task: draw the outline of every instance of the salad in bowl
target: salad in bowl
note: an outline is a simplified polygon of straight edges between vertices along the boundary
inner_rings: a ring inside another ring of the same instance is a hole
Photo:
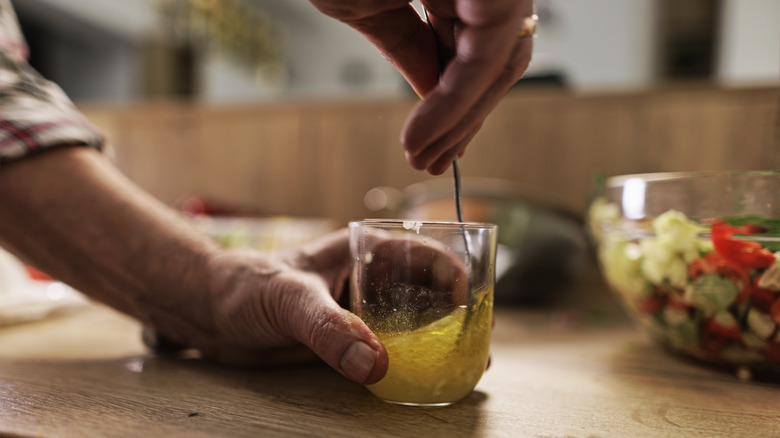
[[[604,277],[639,324],[653,339],[676,352],[714,364],[732,367],[743,373],[780,376],[780,172],[756,172],[667,173],[617,176],[607,179],[602,191],[591,203],[588,217],[590,230],[598,245],[598,257]]]

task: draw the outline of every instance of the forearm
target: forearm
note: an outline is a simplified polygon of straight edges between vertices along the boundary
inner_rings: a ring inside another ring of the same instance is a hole
[[[346,233],[336,233],[297,250],[273,254],[250,251],[224,251],[175,212],[161,204],[128,181],[97,152],[82,148],[62,148],[4,166],[0,170],[0,243],[43,270],[91,296],[133,316],[176,343],[197,348],[207,357],[231,364],[278,364],[311,358],[312,351],[345,376],[359,383],[375,383],[387,372],[387,354],[379,340],[358,317],[339,307],[334,300],[344,283],[349,264],[349,247]]]
[[[157,201],[130,182],[103,157],[92,149],[63,148],[3,166],[0,170],[0,244],[30,263],[90,296],[134,317],[145,323],[158,326],[161,318],[168,318],[168,310],[181,308],[206,309],[210,307],[190,305],[207,297],[204,289],[209,280],[204,277],[209,258],[217,249],[214,244],[177,213]],[[192,315],[191,321],[165,321],[163,325],[207,324],[211,315]]]

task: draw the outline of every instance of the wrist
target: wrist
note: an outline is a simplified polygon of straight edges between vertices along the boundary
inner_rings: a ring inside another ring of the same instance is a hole
[[[201,347],[200,342],[204,339],[210,339],[217,330],[215,310],[217,301],[215,290],[211,287],[213,274],[212,270],[213,260],[218,259],[224,251],[210,241],[197,239],[201,235],[194,229],[189,239],[179,239],[164,246],[172,253],[165,256],[157,256],[144,261],[145,266],[140,267],[141,271],[145,272],[149,282],[142,300],[137,307],[142,314],[139,319],[145,324],[175,343],[193,347]]]

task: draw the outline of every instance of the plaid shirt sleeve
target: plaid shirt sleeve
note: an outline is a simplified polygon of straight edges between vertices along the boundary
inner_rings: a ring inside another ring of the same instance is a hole
[[[28,50],[18,25],[16,17],[9,0],[0,0],[0,163],[18,159],[52,147],[67,145],[79,145],[102,149],[102,137],[99,133],[76,108],[60,88],[42,77],[27,63]]]

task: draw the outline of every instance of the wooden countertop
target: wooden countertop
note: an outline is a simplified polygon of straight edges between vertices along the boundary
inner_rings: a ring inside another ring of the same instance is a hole
[[[199,360],[156,357],[147,353],[139,341],[139,328],[134,322],[104,307],[92,306],[66,316],[0,330],[0,436],[23,437],[143,436],[232,437],[253,436],[398,437],[687,437],[780,436],[780,386],[768,383],[742,382],[729,373],[700,366],[665,353],[630,325],[612,303],[592,299],[603,294],[602,286],[579,286],[577,303],[532,311],[498,309],[492,349],[492,365],[470,397],[447,408],[412,408],[386,404],[322,364],[254,370],[224,367]]]

